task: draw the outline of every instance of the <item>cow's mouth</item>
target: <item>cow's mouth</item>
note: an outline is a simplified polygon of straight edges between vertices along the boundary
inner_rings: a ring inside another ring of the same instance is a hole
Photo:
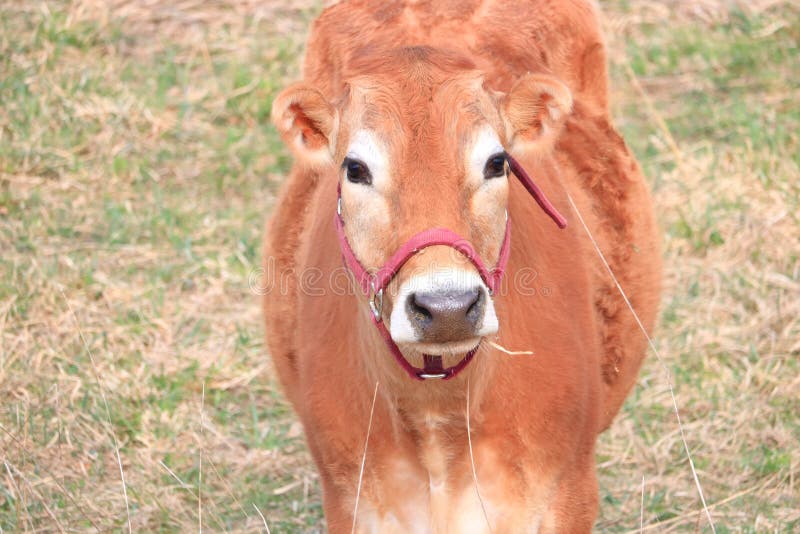
[[[401,345],[404,352],[416,355],[424,355],[439,356],[446,358],[463,356],[467,352],[477,349],[481,341],[482,337],[474,337],[463,340],[443,343],[417,342],[419,343],[405,343]]]
[[[439,367],[446,369],[457,365],[466,358],[471,359],[480,347],[482,337],[474,337],[463,340],[444,343],[405,343],[401,346],[404,358],[412,365],[430,370]]]

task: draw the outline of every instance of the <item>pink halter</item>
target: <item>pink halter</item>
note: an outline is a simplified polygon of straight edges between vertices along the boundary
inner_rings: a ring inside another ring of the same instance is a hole
[[[413,378],[418,380],[433,379],[449,380],[458,374],[471,360],[477,350],[477,347],[466,354],[458,364],[448,368],[443,368],[441,356],[424,354],[424,368],[413,367],[404,356],[392,338],[382,319],[383,294],[386,288],[402,267],[412,256],[427,247],[438,245],[450,246],[460,252],[474,265],[483,281],[492,293],[498,289],[510,255],[510,225],[507,219],[504,236],[497,263],[491,270],[487,268],[471,244],[465,239],[448,229],[438,228],[425,230],[413,236],[401,246],[373,276],[362,264],[355,255],[346,237],[344,229],[344,221],[341,215],[341,188],[339,188],[337,210],[334,219],[335,226],[344,262],[369,300],[373,321],[399,365]],[[511,170],[547,215],[551,217],[559,228],[565,228],[567,223],[563,216],[558,212],[515,159],[507,154],[507,160]]]

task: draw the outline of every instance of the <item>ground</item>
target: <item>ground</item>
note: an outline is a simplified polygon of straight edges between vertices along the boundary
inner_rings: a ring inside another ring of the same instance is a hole
[[[262,227],[290,161],[268,119],[272,97],[289,81],[296,79],[308,24],[322,8],[317,1],[263,0],[90,0],[25,2],[0,0],[0,456],[0,530],[5,531],[128,531],[184,532],[202,527],[208,531],[320,532],[322,528],[319,484],[293,414],[282,395],[264,347],[258,297],[251,289],[257,278]],[[640,160],[652,187],[664,241],[666,287],[656,342],[663,364],[651,353],[632,395],[598,447],[601,506],[596,531],[711,532],[683,447],[668,387],[671,380],[699,480],[718,532],[789,532],[800,527],[800,117],[800,6],[791,0],[608,1],[601,2],[610,47],[614,119]]]

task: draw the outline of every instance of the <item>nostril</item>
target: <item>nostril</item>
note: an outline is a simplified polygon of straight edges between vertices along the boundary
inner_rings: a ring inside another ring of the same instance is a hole
[[[432,319],[431,311],[423,304],[419,302],[417,293],[412,293],[408,299],[408,309],[412,320],[419,324],[429,323]]]
[[[480,320],[483,314],[483,310],[485,297],[483,291],[477,291],[475,296],[468,308],[466,314],[467,319],[473,324]]]

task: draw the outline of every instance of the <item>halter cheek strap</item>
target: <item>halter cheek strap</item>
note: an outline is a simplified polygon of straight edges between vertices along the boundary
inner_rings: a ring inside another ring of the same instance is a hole
[[[495,268],[488,269],[470,242],[450,230],[442,228],[427,229],[413,236],[400,247],[373,276],[357,258],[346,237],[341,210],[341,187],[339,187],[337,209],[334,222],[344,262],[355,278],[363,293],[368,297],[374,323],[399,365],[413,378],[418,380],[435,379],[449,380],[457,375],[471,360],[478,348],[471,350],[454,366],[444,369],[440,355],[424,355],[424,368],[417,368],[410,364],[392,338],[382,318],[383,295],[386,288],[406,262],[417,253],[430,246],[443,245],[456,249],[474,265],[481,278],[492,293],[498,289],[510,255],[510,223],[507,217],[503,241]],[[515,159],[508,155],[507,159],[511,170],[546,214],[552,218],[559,228],[565,228],[567,223]]]

